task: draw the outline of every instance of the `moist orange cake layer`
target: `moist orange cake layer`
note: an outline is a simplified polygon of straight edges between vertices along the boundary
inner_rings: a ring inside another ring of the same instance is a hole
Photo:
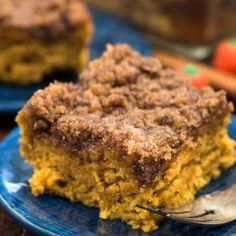
[[[37,196],[45,193],[54,194],[65,197],[73,201],[81,201],[89,206],[94,206],[100,208],[100,217],[106,219],[121,219],[133,227],[148,231],[156,229],[161,218],[136,207],[136,205],[171,208],[180,206],[192,200],[196,191],[205,185],[212,179],[218,177],[223,170],[234,164],[235,160],[233,153],[234,142],[229,139],[225,128],[233,106],[227,102],[224,91],[215,92],[210,87],[198,90],[191,87],[188,81],[172,70],[163,66],[157,58],[149,57],[144,57],[126,45],[109,46],[102,57],[90,63],[88,67],[82,74],[78,84],[69,84],[53,83],[48,88],[36,92],[18,115],[17,120],[22,133],[21,144],[21,154],[34,168],[34,174],[30,180],[30,184],[33,194]]]

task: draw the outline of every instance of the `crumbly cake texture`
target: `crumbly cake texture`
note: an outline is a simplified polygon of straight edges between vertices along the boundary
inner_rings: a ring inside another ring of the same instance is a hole
[[[84,67],[88,59],[88,45],[90,41],[92,33],[92,24],[90,16],[84,4],[79,0],[43,0],[39,1],[35,0],[7,0],[0,0],[0,35],[1,39],[0,46],[0,81],[11,83],[27,84],[41,81],[43,78],[56,70],[71,70],[76,73]]]
[[[196,192],[211,180],[219,176],[221,171],[234,164],[235,160],[233,153],[234,142],[228,138],[226,127],[233,106],[227,102],[224,91],[215,92],[210,87],[198,90],[191,87],[188,81],[172,70],[163,66],[157,57],[144,57],[126,45],[107,46],[107,50],[100,59],[94,60],[82,74],[78,84],[71,84],[53,83],[48,88],[36,92],[16,118],[22,134],[21,142],[21,154],[34,168],[34,174],[30,180],[31,192],[36,196],[46,193],[53,194],[65,197],[73,201],[80,201],[89,206],[94,206],[100,208],[100,217],[104,219],[120,219],[128,223],[134,228],[150,231],[157,228],[161,218],[146,211],[136,207],[137,204],[145,206],[171,208],[180,206],[192,200]]]

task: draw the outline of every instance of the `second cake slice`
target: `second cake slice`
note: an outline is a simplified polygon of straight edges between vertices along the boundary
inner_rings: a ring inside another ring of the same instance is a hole
[[[20,84],[27,84],[39,82],[56,71],[68,71],[73,72],[76,76],[84,67],[87,63],[88,59],[88,44],[90,43],[92,32],[92,22],[87,9],[83,2],[79,0],[4,0],[0,0],[0,82]]]

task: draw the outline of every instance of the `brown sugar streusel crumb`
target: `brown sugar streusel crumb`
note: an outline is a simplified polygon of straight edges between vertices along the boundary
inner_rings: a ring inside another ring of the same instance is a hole
[[[90,22],[90,16],[85,6],[81,0],[22,0],[0,0],[0,26],[1,30],[5,29],[13,32],[21,30],[27,32],[30,36],[34,36],[48,39],[50,38],[54,39],[60,37],[65,36],[82,25],[86,22]]]
[[[206,124],[214,122],[218,118],[227,115],[231,112],[232,106],[227,101],[224,91],[215,92],[209,87],[199,90],[192,88],[188,81],[172,70],[164,67],[158,59],[153,57],[144,57],[126,45],[107,46],[107,50],[100,59],[94,60],[82,74],[79,83],[75,85],[58,83],[51,84],[47,89],[37,91],[21,112],[32,118],[32,123],[30,127],[35,135],[42,136],[49,135],[69,148],[79,153],[85,150],[111,150],[119,153],[120,160],[129,167],[139,182],[143,185],[151,184],[176,157],[183,147],[193,144],[199,135],[199,129]]]

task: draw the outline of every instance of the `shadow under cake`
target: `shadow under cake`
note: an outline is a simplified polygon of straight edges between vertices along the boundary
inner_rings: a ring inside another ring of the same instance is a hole
[[[43,0],[39,1],[35,0],[8,0],[10,1],[0,0],[0,39],[0,81],[9,83],[26,84],[35,83],[41,81],[46,76],[57,70],[70,70],[77,74],[84,67],[88,59],[88,45],[91,39],[92,31],[92,24],[90,16],[85,6],[81,1],[73,0]]]
[[[209,87],[199,90],[192,88],[188,81],[172,70],[163,66],[157,57],[144,57],[126,45],[108,46],[106,52],[98,59],[91,62],[88,67],[81,75],[80,81],[76,84],[53,83],[48,87],[35,93],[18,115],[17,119],[22,135],[20,142],[21,154],[34,169],[34,173],[29,182],[33,195],[52,194],[67,198],[74,202],[80,201],[87,205],[99,208],[100,212],[99,216],[103,219],[121,219],[136,229],[141,229],[147,232],[157,229],[162,218],[135,206],[138,205],[154,207],[174,208],[178,207],[193,200],[196,192],[212,180],[218,177],[221,172],[235,163],[233,152],[234,142],[228,137],[226,128],[233,106],[227,102],[224,91],[215,92]]]

